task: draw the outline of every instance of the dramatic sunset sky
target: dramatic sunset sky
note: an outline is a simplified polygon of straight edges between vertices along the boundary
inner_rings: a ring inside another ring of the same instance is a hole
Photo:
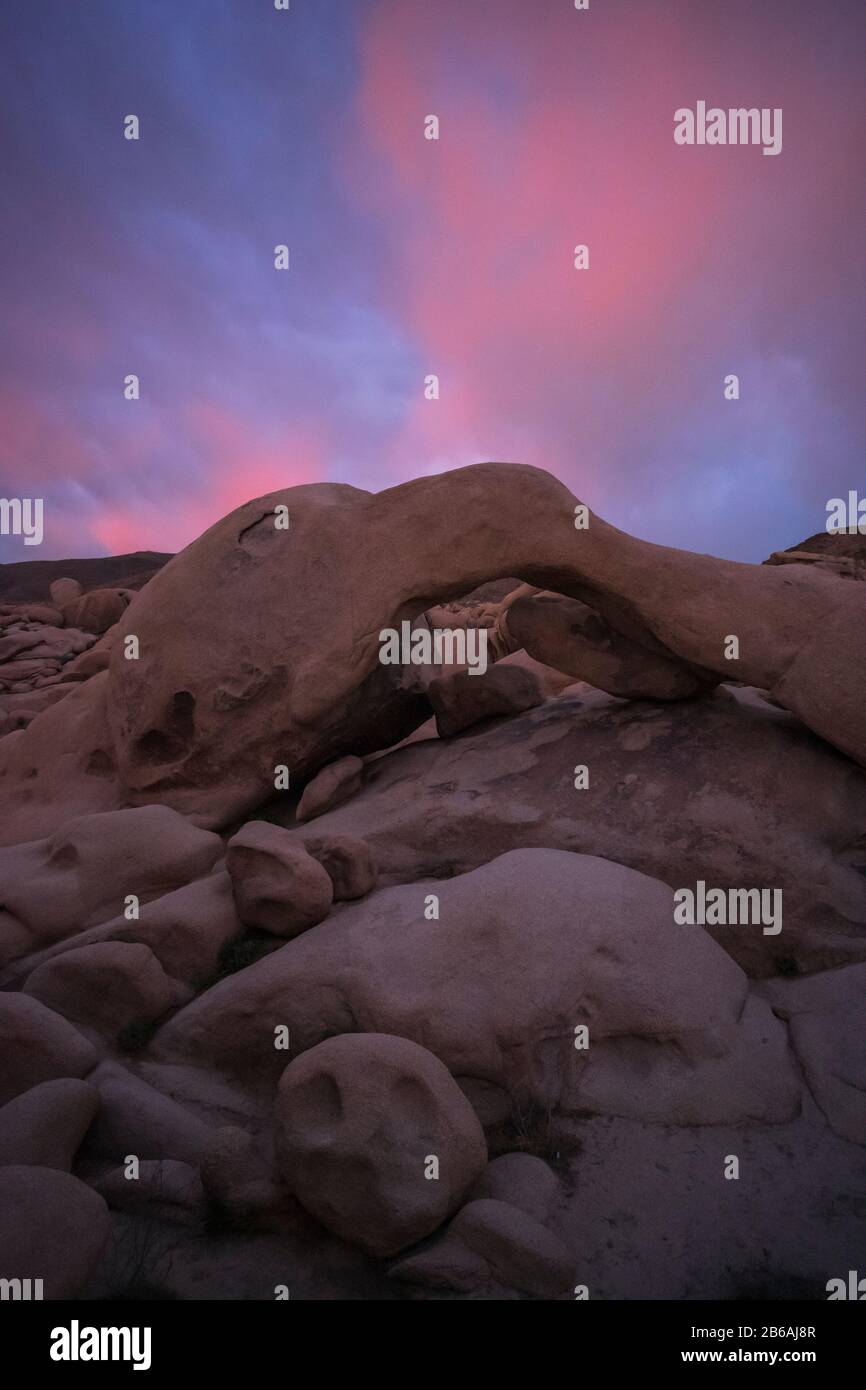
[[[608,520],[648,539],[755,561],[824,527],[827,498],[866,486],[863,371],[866,5],[859,0],[595,0],[581,13],[570,0],[293,0],[287,14],[267,0],[3,0],[0,18],[2,147],[0,495],[45,498],[45,544],[0,538],[4,561],[181,547],[234,505],[275,488],[329,478],[377,491],[409,478],[490,458],[545,466]],[[677,147],[673,111],[701,100],[716,106],[783,108],[783,152],[773,159],[756,147]],[[741,400],[723,399],[725,374],[740,375]],[[573,269],[575,244],[590,245],[590,271]],[[275,244],[289,244],[290,271],[273,269]],[[141,400],[124,401],[123,378],[140,376]],[[123,116],[140,117],[140,141],[123,139]],[[440,376],[441,399],[424,399],[426,374]],[[423,139],[427,114],[441,121],[439,142]]]

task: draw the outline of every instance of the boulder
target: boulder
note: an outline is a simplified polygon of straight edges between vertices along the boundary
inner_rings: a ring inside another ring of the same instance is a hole
[[[484,1167],[487,1155],[483,1132],[474,1113],[442,1063],[423,1048],[403,1038],[373,1033],[332,1037],[289,1064],[281,1078],[276,1102],[277,1158],[284,1179],[301,1204],[328,1229],[375,1255],[391,1255],[428,1235],[453,1213]]]
[[[281,1056],[270,1044],[277,1026],[289,1027],[293,1051],[304,1052],[335,1032],[388,1032],[424,1045],[461,1079],[478,1078],[504,1088],[515,1104],[635,1117],[665,1123],[780,1122],[796,1113],[800,1094],[783,1027],[762,1000],[749,998],[746,975],[700,926],[677,926],[671,887],[607,860],[541,849],[513,851],[466,875],[388,888],[357,904],[346,904],[328,921],[206,992],[164,1024],[153,1048],[156,1058],[216,1066],[258,1085],[277,1075]],[[576,1029],[589,1029],[589,1048],[576,1047]]]
[[[123,914],[16,962],[0,973],[0,986],[20,983],[43,962],[80,947],[103,941],[139,942],[150,948],[167,975],[194,986],[201,986],[217,972],[223,947],[242,932],[228,873],[215,866],[216,871],[142,905],[138,920],[130,920]]]
[[[0,1165],[31,1165],[69,1171],[77,1151],[96,1113],[99,1102],[98,1090],[89,1083],[75,1078],[62,1078],[38,1084],[7,1103],[0,1110]]]
[[[125,909],[127,895],[135,895],[142,904],[207,872],[222,852],[220,837],[197,828],[168,807],[151,806],[78,818],[50,838],[0,850],[0,873],[3,883],[3,907],[30,935],[32,949],[106,921]]]
[[[563,1243],[532,1216],[500,1200],[472,1200],[457,1214],[444,1233],[425,1248],[396,1263],[389,1272],[392,1277],[411,1284],[466,1293],[486,1293],[498,1286],[537,1298],[559,1299],[569,1294],[574,1283],[574,1261]]]
[[[513,1152],[499,1155],[491,1161],[471,1194],[473,1198],[486,1198],[515,1207],[542,1224],[547,1222],[560,1195],[559,1181],[551,1168],[539,1158],[529,1154]]]
[[[305,787],[296,812],[296,819],[301,823],[314,819],[353,796],[360,787],[363,768],[362,760],[354,756],[346,756],[322,769]]]
[[[42,963],[28,977],[23,987],[25,992],[70,1020],[109,1037],[116,1037],[132,1025],[150,1023],[190,999],[192,991],[167,975],[149,947],[138,942],[105,941],[77,947]]]
[[[447,1231],[424,1244],[420,1249],[404,1255],[392,1264],[388,1271],[389,1277],[402,1283],[436,1291],[460,1294],[484,1295],[490,1292],[493,1278],[490,1266],[484,1258],[472,1251],[466,1243],[458,1237],[451,1237]]]
[[[110,1220],[106,1203],[100,1195],[69,1174],[53,1168],[34,1166],[11,1166],[0,1169],[0,1279],[42,1279],[42,1297],[53,1300],[77,1297],[95,1270],[106,1246],[110,1231]]]
[[[70,602],[62,605],[62,611],[68,626],[74,626],[96,635],[102,635],[122,617],[129,603],[128,591],[107,588],[93,590]]]
[[[512,716],[542,704],[545,699],[540,684],[532,672],[515,665],[507,666],[497,664],[489,667],[484,674],[462,671],[434,679],[429,685],[427,693],[435,713],[437,730],[441,738],[451,737],[474,724],[491,718]]]
[[[116,1064],[103,1062],[90,1078],[100,1092],[100,1109],[88,1137],[88,1153],[121,1165],[130,1153],[141,1159],[172,1159],[198,1166],[211,1141],[212,1128],[183,1106]]]
[[[377,874],[375,860],[365,840],[353,836],[305,837],[302,841],[307,852],[323,866],[332,882],[334,901],[355,900],[368,894],[376,886]]]
[[[653,650],[621,633],[587,604],[575,598],[523,586],[504,600],[497,618],[496,633],[499,648],[509,651],[522,649],[544,665],[569,674],[617,697],[636,699],[650,698],[667,701],[691,698],[719,683],[716,675]]]
[[[486,1199],[469,1202],[457,1215],[448,1227],[447,1238],[459,1242],[485,1262],[493,1279],[500,1284],[540,1298],[557,1298],[570,1291],[574,1283],[574,1260],[561,1241],[530,1215],[502,1201]]]
[[[62,1017],[35,999],[18,993],[0,992],[0,1104],[4,1104],[41,1083],[59,1078],[81,1078],[88,1074],[98,1062],[98,1055],[93,1045]]]
[[[75,579],[66,577],[54,580],[49,587],[49,592],[52,603],[61,609],[65,606],[74,603],[83,596],[83,588],[80,582]]]
[[[251,821],[228,842],[226,863],[232,884],[237,912],[241,922],[279,936],[292,937],[324,920],[330,910],[333,899],[333,884],[324,867],[295,839],[282,828],[263,821]]]

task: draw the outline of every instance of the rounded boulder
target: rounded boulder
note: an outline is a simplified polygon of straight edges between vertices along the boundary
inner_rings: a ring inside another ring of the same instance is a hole
[[[327,1229],[376,1256],[390,1256],[431,1234],[457,1209],[486,1166],[487,1152],[483,1131],[473,1109],[442,1062],[431,1053],[408,1039],[382,1034],[345,1034],[323,1041],[288,1065],[281,1078],[276,1101],[277,1157],[281,1173],[301,1205]]]

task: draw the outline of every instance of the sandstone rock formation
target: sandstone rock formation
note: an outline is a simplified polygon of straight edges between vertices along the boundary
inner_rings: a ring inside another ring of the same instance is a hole
[[[251,502],[217,524],[132,596],[117,565],[87,574],[58,562],[34,592],[30,565],[0,613],[0,1260],[53,1260],[60,1295],[267,1298],[288,1282],[292,1298],[570,1298],[583,1282],[593,1298],[823,1296],[827,1278],[851,1266],[851,1240],[862,1237],[862,1145],[866,1143],[862,1002],[866,981],[866,593],[858,556],[813,540],[759,567],[637,542],[587,512],[561,484],[537,469],[485,464],[371,495],[343,485],[304,485]],[[469,675],[455,647],[397,667],[378,661],[382,630],[408,624],[412,634],[484,629],[489,670]],[[752,921],[678,923],[674,894],[698,889],[780,895],[779,931]],[[24,1238],[7,1213],[41,1211]],[[724,1181],[723,1159],[741,1156],[741,1182]],[[275,527],[274,507],[286,505],[292,526]]]
[[[94,645],[96,638],[72,622],[65,625],[63,615],[53,609],[38,614],[30,610],[26,618],[16,614],[0,616],[0,694],[4,697],[2,708],[8,713],[16,708],[11,696],[30,696],[28,708],[34,708],[33,701],[41,691],[64,680],[67,668]]]
[[[866,593],[814,571],[739,565],[637,542],[591,515],[587,530],[574,529],[575,499],[559,483],[537,470],[490,464],[405,484],[372,497],[347,487],[315,484],[254,502],[226,518],[156,576],[124,618],[124,630],[137,632],[145,650],[141,662],[112,661],[112,678],[118,688],[110,710],[121,778],[139,794],[167,779],[162,799],[208,814],[208,748],[220,725],[220,705],[233,707],[237,781],[248,767],[259,796],[266,769],[255,749],[282,739],[285,762],[300,775],[346,750],[361,752],[380,743],[375,726],[390,705],[406,705],[377,660],[379,630],[504,572],[589,603],[619,632],[658,654],[723,677],[733,674],[724,646],[729,633],[739,636],[738,679],[770,690],[814,729],[862,762],[866,762],[866,717],[862,712],[864,650],[851,652],[849,634],[864,629]],[[318,554],[341,555],[333,592],[319,591],[329,619],[285,609],[281,630],[269,592],[311,592],[302,575]],[[186,653],[200,649],[194,631],[203,620],[217,625],[207,634],[205,667],[189,672]],[[276,530],[272,511],[280,502],[290,508],[291,530]],[[161,636],[167,622],[187,632],[182,651]],[[277,702],[289,713],[289,726],[268,728],[268,717]],[[211,602],[200,604],[195,573],[207,576]],[[246,603],[232,603],[242,573]],[[356,626],[333,618],[352,612]]]
[[[139,592],[117,625],[106,692],[92,679],[81,693],[89,715],[104,713],[111,731],[111,749],[106,751],[104,717],[79,730],[78,750],[87,752],[77,782],[91,782],[87,758],[107,755],[120,800],[167,803],[215,827],[252,810],[272,787],[276,763],[302,780],[336,758],[390,745],[427,718],[427,701],[403,669],[380,664],[379,632],[503,573],[586,604],[614,631],[649,653],[708,682],[732,677],[767,690],[811,728],[860,763],[866,763],[866,716],[863,712],[865,589],[810,567],[737,564],[634,540],[587,511],[587,527],[575,529],[575,498],[541,470],[485,463],[371,495],[345,485],[306,485],[248,503],[210,529]],[[17,749],[0,739],[0,768],[14,796],[26,764],[39,770],[45,756],[33,725],[11,737],[25,742]],[[47,832],[69,811],[46,777],[29,810]],[[126,660],[121,639],[128,633],[139,638],[140,659]],[[291,528],[275,527],[277,506],[289,508]],[[321,555],[340,555],[340,566],[314,569]],[[302,603],[284,604],[286,592],[303,595]],[[590,641],[587,655],[593,670],[599,655]],[[739,643],[735,666],[730,655],[730,637]],[[52,736],[49,711],[39,719]]]

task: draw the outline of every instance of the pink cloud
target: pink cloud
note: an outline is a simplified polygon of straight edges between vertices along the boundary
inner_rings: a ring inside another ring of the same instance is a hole
[[[208,400],[192,402],[182,414],[186,442],[207,462],[207,487],[179,478],[158,498],[147,496],[98,508],[91,523],[92,534],[114,554],[145,548],[177,552],[222,517],[250,499],[290,486],[316,481],[322,476],[327,451],[320,430],[304,424],[268,432],[251,425],[248,419]]]
[[[826,107],[832,79],[817,71],[807,49],[743,48],[707,17],[678,22],[655,6],[578,14],[568,8],[497,4],[495,21],[487,8],[455,2],[423,7],[379,0],[364,29],[358,111],[367,157],[346,153],[346,172],[355,193],[390,230],[386,296],[416,346],[423,372],[440,375],[441,400],[425,401],[421,379],[389,454],[394,469],[463,462],[470,452],[543,464],[599,499],[613,484],[621,490],[641,467],[634,445],[720,397],[720,361],[733,351],[743,363],[752,351],[782,351],[755,341],[755,297],[781,285],[787,316],[780,326],[783,339],[790,332],[791,296],[784,284],[799,254],[790,234],[820,227],[825,250],[845,229],[826,204],[838,205],[838,179],[855,166],[851,130],[816,128],[808,113]],[[673,144],[673,112],[701,96],[727,104],[786,106],[787,142],[783,157],[765,158],[758,149],[683,150]],[[590,271],[575,271],[571,251],[578,242],[590,246]],[[427,114],[441,119],[439,142],[422,138]],[[811,273],[824,285],[838,272],[815,265]]]

